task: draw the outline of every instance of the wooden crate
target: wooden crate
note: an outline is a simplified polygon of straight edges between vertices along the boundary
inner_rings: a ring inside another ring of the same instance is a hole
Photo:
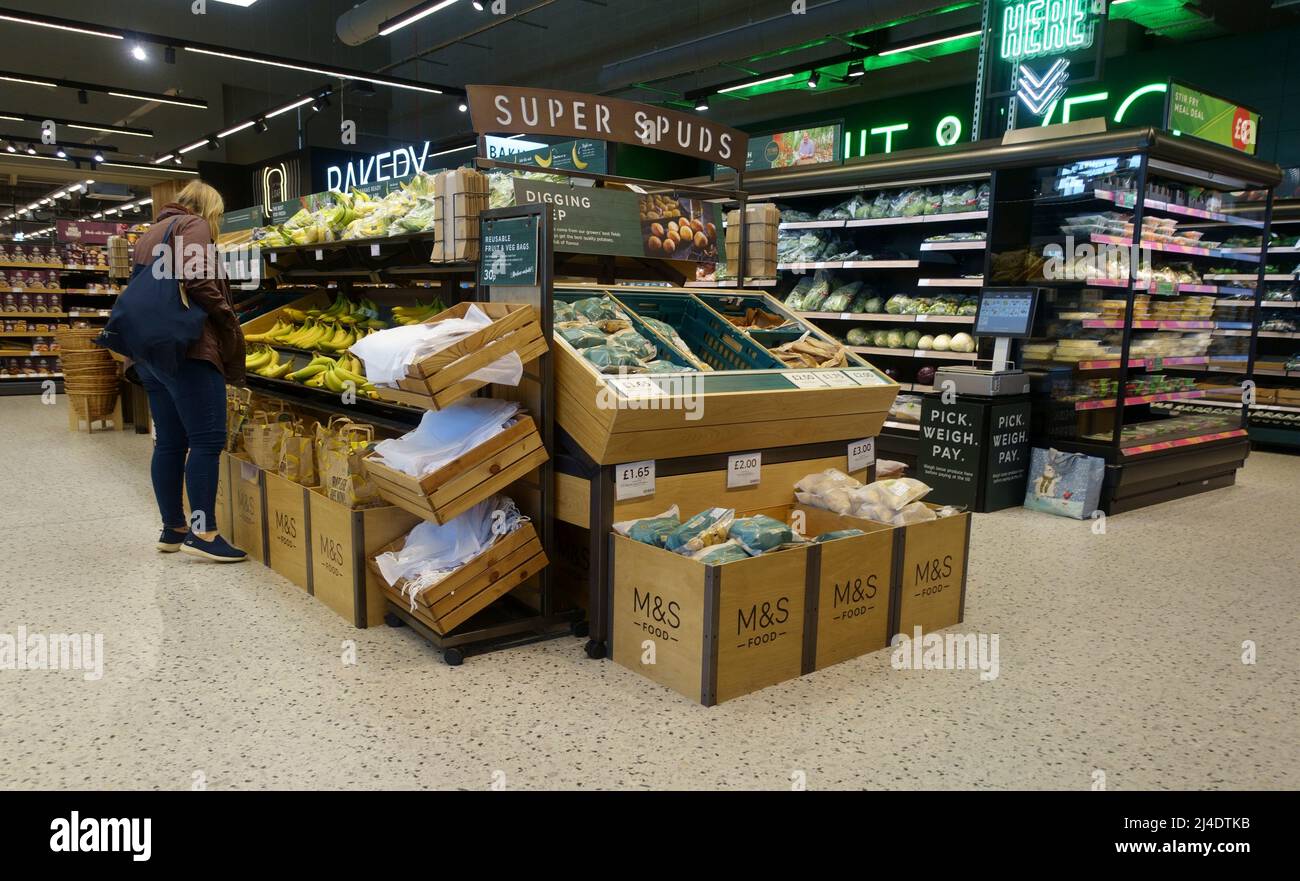
[[[827,532],[857,528],[866,534],[816,544],[811,551],[809,565],[810,594],[805,635],[805,674],[887,647],[889,643],[895,569],[895,527],[838,515],[831,512],[797,505],[785,519],[803,527],[803,535],[813,538]]]
[[[232,540],[234,524],[231,497],[231,462],[233,458],[231,453],[223,451],[219,459],[217,494],[215,507],[216,527],[222,536]]]
[[[443,524],[525,476],[547,461],[549,457],[533,419],[523,416],[510,428],[424,477],[416,478],[382,464],[372,452],[362,461],[367,474],[375,483],[381,496],[389,502],[434,523]]]
[[[308,502],[308,489],[276,474],[264,472],[267,532],[267,565],[294,584],[311,593],[311,547]]]
[[[235,546],[245,551],[249,557],[260,562],[267,562],[267,541],[264,473],[257,465],[240,455],[232,455],[230,463],[230,480],[232,491],[233,522],[231,540]]]
[[[398,382],[399,389],[379,387],[376,392],[384,399],[403,404],[438,410],[482,388],[486,383],[468,377],[512,352],[516,352],[525,363],[540,357],[548,348],[534,307],[524,304],[486,303],[458,303],[425,322],[431,324],[453,318],[463,318],[471,307],[480,309],[493,320],[491,325],[408,367],[407,376]]]
[[[809,549],[798,548],[715,566],[616,535],[612,537],[613,606],[612,657],[618,663],[708,707],[801,675],[803,669],[805,613]]]
[[[787,379],[791,372],[783,369],[717,372],[676,375],[667,394],[653,398],[628,394],[619,388],[620,377],[604,375],[559,336],[555,338],[556,420],[596,464],[618,464],[645,459],[743,451],[834,440],[855,440],[878,435],[900,387],[865,361],[846,368],[858,375],[874,375],[879,384],[802,387]],[[607,292],[617,296],[627,288],[573,285],[565,289],[596,295]],[[742,291],[744,296],[762,299],[774,313],[784,312],[779,303],[755,291]],[[842,370],[796,372],[821,373],[843,382]],[[653,288],[652,293],[674,292],[691,297],[693,291]],[[647,291],[630,288],[629,297]]]
[[[523,584],[547,566],[549,562],[533,525],[525,522],[520,528],[502,537],[488,549],[415,598],[413,616],[440,635],[445,635],[496,600]],[[372,574],[387,597],[404,608],[410,609],[411,600],[401,595],[402,581],[391,587],[383,579],[373,561],[379,554],[402,549],[404,538],[380,549],[370,557]]]
[[[925,633],[959,623],[964,620],[964,611],[972,514],[967,512],[931,521],[896,528],[896,597],[890,633],[913,637],[915,627],[920,626]]]
[[[380,588],[382,581],[367,568],[366,561],[383,547],[404,536],[420,522],[418,517],[396,507],[354,509],[329,499],[318,487],[307,490],[308,502],[307,514],[310,540],[311,590],[314,596],[344,618],[361,628],[377,626],[383,622],[384,596]]]

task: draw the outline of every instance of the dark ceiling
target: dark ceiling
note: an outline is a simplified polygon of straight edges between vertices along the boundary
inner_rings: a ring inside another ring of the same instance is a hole
[[[484,0],[482,13],[463,0],[391,35],[350,46],[338,36],[339,17],[356,6],[395,12],[417,5],[413,0],[257,0],[247,8],[216,0],[120,0],[107,4],[77,0],[0,0],[0,7],[161,35],[455,86],[478,82],[516,83],[611,94],[646,101],[681,100],[685,94],[782,67],[807,65],[863,47],[914,43],[930,36],[979,26],[979,4],[966,0],[807,0],[805,15],[791,15],[792,0],[718,0],[653,4],[635,0]],[[91,94],[83,105],[74,89],[47,89],[0,80],[0,117],[6,111],[151,129],[154,139],[80,131],[72,140],[115,145],[120,159],[145,162],[330,82],[329,77],[183,52],[169,65],[162,45],[144,44],[145,60],[131,56],[132,43],[0,21],[0,68],[13,74],[72,80],[206,99],[206,111]],[[339,147],[338,120],[357,120],[363,148],[387,139],[462,143],[470,128],[454,97],[417,94],[378,87],[368,94],[349,89],[322,113],[303,112],[309,144]],[[965,50],[873,72],[862,86],[812,93],[802,88],[749,99],[723,96],[711,103],[710,115],[736,125],[971,81],[975,54]],[[1293,23],[1300,3],[1276,12],[1268,0],[1133,0],[1112,10],[1128,38],[1171,40],[1196,39],[1267,27],[1282,16]],[[298,111],[274,119],[265,135],[249,130],[231,137],[216,152],[203,149],[186,157],[246,164],[296,148]],[[32,163],[16,166],[0,153],[0,205],[44,194],[61,175]],[[36,123],[0,121],[0,135],[39,136]]]

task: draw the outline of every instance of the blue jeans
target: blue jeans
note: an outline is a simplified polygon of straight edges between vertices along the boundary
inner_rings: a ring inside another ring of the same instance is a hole
[[[186,358],[176,376],[163,375],[136,361],[134,366],[147,393],[156,435],[151,471],[153,487],[164,527],[182,529],[187,527],[182,498],[182,480],[188,492],[192,518],[202,512],[202,520],[194,519],[195,532],[211,532],[216,530],[215,508],[220,457],[226,441],[226,384],[223,375],[210,361]]]

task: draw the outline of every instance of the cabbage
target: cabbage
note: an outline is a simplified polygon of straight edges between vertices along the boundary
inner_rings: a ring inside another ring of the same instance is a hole
[[[909,349],[916,349],[921,336],[920,332],[915,330],[909,330],[904,334],[903,345]]]
[[[904,294],[897,294],[889,298],[885,305],[885,312],[889,314],[905,314],[905,307],[911,302],[911,298]]]
[[[933,345],[933,350],[938,351],[949,351],[951,347],[951,337],[946,334],[940,334],[934,338]]]
[[[887,332],[887,340],[886,345],[891,348],[904,348],[904,333],[899,330],[891,330]]]
[[[861,313],[880,313],[884,311],[884,302],[880,296],[872,296],[854,303],[854,311]]]
[[[934,347],[934,337],[930,335],[922,335],[917,343],[916,348],[920,350],[932,350]]]
[[[955,352],[970,353],[975,352],[976,348],[974,340],[969,334],[962,332],[952,336],[950,343],[950,349]]]
[[[872,343],[871,331],[866,328],[856,327],[849,330],[846,337],[848,344],[854,346],[870,346]]]
[[[888,347],[888,340],[889,330],[873,330],[873,345],[877,347]]]

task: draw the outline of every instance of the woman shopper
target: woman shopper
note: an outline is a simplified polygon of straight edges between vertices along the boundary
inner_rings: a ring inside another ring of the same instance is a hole
[[[175,201],[164,206],[153,225],[137,240],[133,257],[136,272],[158,271],[158,265],[171,268],[183,282],[183,292],[191,304],[207,312],[201,335],[189,348],[174,375],[137,360],[133,365],[148,397],[157,437],[150,471],[163,526],[156,548],[166,554],[178,551],[215,562],[241,562],[247,555],[227,542],[216,530],[215,507],[220,457],[226,443],[226,384],[244,385],[245,344],[226,281],[222,277],[214,246],[225,204],[218,191],[198,180],[182,188]],[[182,482],[187,489],[192,512],[187,524],[182,503]],[[169,247],[173,252],[158,264]]]

